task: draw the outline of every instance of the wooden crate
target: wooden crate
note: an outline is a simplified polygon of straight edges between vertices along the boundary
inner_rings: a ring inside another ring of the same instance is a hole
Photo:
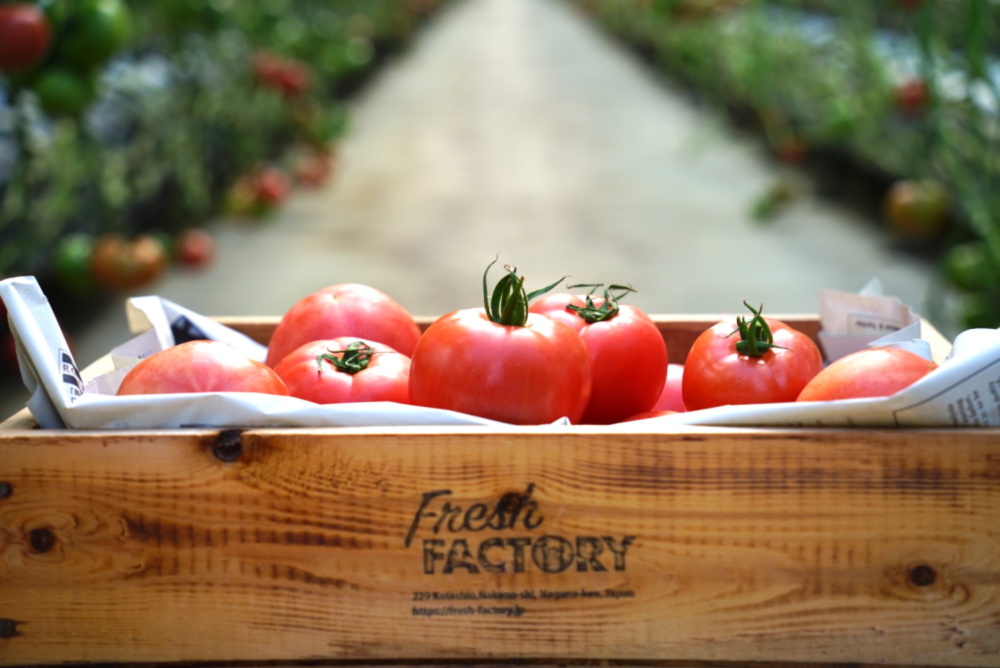
[[[556,663],[1000,666],[1000,430],[816,430],[681,428],[671,433],[617,433],[602,427],[321,429],[120,431],[38,431],[24,412],[0,425],[0,664],[129,663],[296,663],[435,664]],[[716,319],[659,319],[673,359],[680,362],[693,337]],[[227,322],[265,341],[277,320],[231,320]],[[815,336],[816,319],[790,320]]]

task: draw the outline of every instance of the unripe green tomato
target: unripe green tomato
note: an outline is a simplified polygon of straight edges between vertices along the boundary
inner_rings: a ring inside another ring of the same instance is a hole
[[[80,71],[87,70],[108,60],[131,40],[133,33],[133,22],[129,8],[123,0],[78,0],[71,10],[68,20],[66,33],[56,46],[57,57],[62,64]]]
[[[80,74],[60,66],[50,65],[45,68],[34,83],[33,88],[38,97],[39,103],[46,112],[54,116],[78,116],[92,100],[95,94],[95,84],[91,76]]]
[[[946,252],[942,261],[942,269],[945,277],[950,285],[960,290],[972,292],[984,288],[988,288],[998,284],[996,272],[991,265],[989,250],[983,241],[969,241],[952,246]]]
[[[56,248],[52,261],[52,271],[55,278],[62,287],[75,294],[84,294],[94,289],[96,285],[90,266],[91,257],[94,241],[91,235],[84,233],[73,233],[60,240]]]

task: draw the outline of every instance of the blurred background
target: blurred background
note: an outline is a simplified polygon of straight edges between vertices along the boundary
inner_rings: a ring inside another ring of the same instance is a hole
[[[744,298],[776,313],[812,313],[819,288],[857,291],[873,277],[949,335],[973,326],[1000,327],[999,4],[988,0],[317,0],[0,0],[0,276],[36,275],[49,298],[83,367],[128,337],[122,304],[132,294],[158,294],[207,315],[278,315],[311,291],[338,282],[362,282],[381,288],[419,316],[480,304],[482,270],[498,253],[536,288],[568,274],[574,282],[631,283],[634,304],[658,314],[739,312]],[[10,333],[1,328],[4,416],[20,408],[24,399]]]

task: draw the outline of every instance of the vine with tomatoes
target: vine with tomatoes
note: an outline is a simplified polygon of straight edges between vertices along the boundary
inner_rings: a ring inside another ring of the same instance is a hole
[[[840,198],[863,182],[863,202],[898,243],[939,262],[940,272],[925,307],[929,316],[951,333],[968,327],[1000,325],[1000,193],[994,185],[1000,177],[1000,7],[989,0],[878,0],[874,2],[843,2],[839,0],[651,0],[632,4],[607,0],[577,0],[582,10],[631,46],[665,76],[685,84],[703,102],[721,109],[738,123],[758,133],[774,158],[816,177],[820,187]],[[751,204],[749,214],[762,220],[777,214],[793,194],[786,183],[777,183]]]
[[[439,2],[428,0],[355,0],[333,4],[303,0],[272,0],[260,3],[190,0],[0,0],[0,276],[31,273],[78,294],[101,294],[99,287],[131,289],[144,273],[153,277],[194,239],[204,248],[205,234],[186,234],[225,210],[257,218],[279,206],[293,186],[319,186],[334,173],[334,146],[346,123],[345,100],[385,57],[403,46]],[[117,285],[114,268],[95,264],[109,257],[112,264],[144,264],[146,269],[119,267],[127,276]],[[184,255],[191,264],[198,253],[188,248]]]
[[[33,274],[45,285],[46,293],[69,309],[151,284],[171,267],[200,268],[211,262],[216,248],[209,221],[225,213],[251,221],[264,218],[281,206],[293,188],[320,187],[336,172],[336,142],[347,124],[346,100],[386,58],[401,49],[444,0],[354,0],[332,3],[309,0],[271,0],[253,3],[219,0],[0,0],[0,276]]]

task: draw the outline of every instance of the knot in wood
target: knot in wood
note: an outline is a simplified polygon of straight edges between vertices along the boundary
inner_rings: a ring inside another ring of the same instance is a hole
[[[13,620],[5,618],[0,618],[0,638],[10,638],[17,635],[16,622]]]
[[[243,450],[242,441],[242,429],[227,429],[220,432],[213,441],[212,448],[213,455],[219,460],[226,463],[231,463],[239,460],[242,455]]]
[[[55,544],[56,540],[55,536],[51,530],[47,527],[41,527],[30,530],[29,534],[29,542],[33,551],[40,553],[44,553],[50,551]]]
[[[5,499],[10,497],[12,493],[12,487],[10,483],[6,482],[0,482],[0,499]]]
[[[933,585],[937,577],[936,571],[930,566],[926,564],[919,564],[909,568],[908,577],[911,583],[918,587],[927,587]]]

